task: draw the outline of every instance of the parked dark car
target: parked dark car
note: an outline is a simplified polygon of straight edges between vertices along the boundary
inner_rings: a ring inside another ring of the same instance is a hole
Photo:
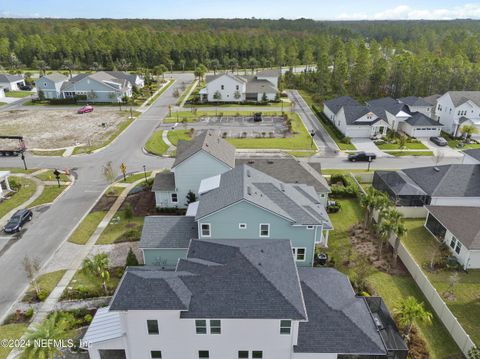
[[[438,136],[432,136],[431,138],[430,136],[430,141],[439,146],[447,146],[448,144],[447,140],[445,138]]]
[[[29,84],[25,84],[25,85],[20,86],[20,90],[27,91],[31,91],[33,88],[33,86]]]
[[[358,152],[351,154],[348,155],[348,160],[352,162],[370,162],[375,159],[376,159],[376,154],[372,153],[368,153],[361,151],[363,152]]]
[[[32,219],[33,215],[32,211],[28,209],[21,209],[16,212],[12,216],[4,227],[4,232],[9,234],[13,233],[20,232],[24,224]]]
[[[260,113],[255,113],[254,116],[253,120],[255,121],[253,122],[261,122],[262,120],[262,113],[258,112]]]

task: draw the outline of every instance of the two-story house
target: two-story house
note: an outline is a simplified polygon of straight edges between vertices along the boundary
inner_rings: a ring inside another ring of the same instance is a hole
[[[328,246],[328,234],[332,227],[322,201],[314,187],[296,183],[291,184],[282,182],[247,165],[239,165],[232,170],[202,181],[199,190],[199,201],[189,205],[186,216],[152,216],[145,219],[140,244],[144,257],[144,264],[171,267],[176,265],[178,258],[185,258],[190,239],[247,239],[252,240],[275,239],[287,239],[291,241],[296,262],[300,266],[312,266],[314,259],[316,245]]]
[[[379,358],[406,357],[407,350],[394,323],[380,298],[356,297],[346,276],[331,268],[296,268],[289,240],[191,240],[186,258],[180,259],[174,271],[164,271],[157,267],[135,267],[127,269],[108,307],[98,310],[81,343],[88,350],[91,359],[121,358],[126,359],[221,359],[226,358],[257,359],[309,359],[313,358],[338,359],[362,355]]]
[[[51,73],[53,74],[46,75],[41,77],[35,81],[35,85],[37,89],[37,93],[43,92],[44,98],[49,99],[53,99],[62,98],[61,90],[62,86],[68,79],[65,75],[58,73]]]
[[[436,105],[432,105],[431,102],[427,101],[427,100],[421,97],[413,96],[409,96],[407,97],[400,98],[399,97],[398,102],[405,104],[408,106],[410,112],[415,113],[413,112],[418,112],[423,114],[428,117],[433,118],[432,113],[432,109],[434,109]]]
[[[198,198],[198,192],[201,181],[206,178],[218,175],[232,169],[235,165],[235,147],[231,145],[212,131],[204,131],[197,135],[190,141],[179,141],[177,145],[176,156],[175,161],[172,167],[171,171],[162,172],[156,175],[153,183],[152,190],[155,194],[156,202],[156,207],[161,208],[175,207],[182,208],[187,207],[187,195],[191,190]]]
[[[450,91],[438,98],[435,112],[437,121],[445,125],[444,131],[454,136],[460,136],[461,134],[460,127],[465,124],[471,124],[480,127],[480,91]]]
[[[230,73],[225,73],[206,76],[206,87],[200,90],[199,94],[201,101],[214,102],[242,102],[246,101],[263,102],[265,96],[267,101],[272,101],[276,98],[278,90],[278,79],[280,75],[280,70],[267,70],[258,72],[254,75],[241,75]]]

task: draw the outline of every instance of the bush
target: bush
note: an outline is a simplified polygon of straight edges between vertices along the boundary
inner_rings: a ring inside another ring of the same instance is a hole
[[[39,301],[44,301],[48,296],[49,295],[45,289],[40,289],[39,293],[38,293],[37,297]]]
[[[24,313],[25,318],[29,319],[30,318],[33,316],[34,312],[33,308],[31,307],[29,307]]]
[[[359,190],[356,184],[351,177],[341,174],[333,174],[330,179],[331,187],[331,198],[356,198],[359,194]]]
[[[9,182],[10,188],[14,191],[19,191],[21,188],[21,184],[17,182],[18,181],[13,178],[9,178]]]
[[[125,267],[131,266],[138,266],[139,264],[138,260],[136,256],[131,247],[130,247],[127,255]]]
[[[90,324],[92,322],[93,318],[94,317],[90,314],[86,314],[83,318],[85,323]]]

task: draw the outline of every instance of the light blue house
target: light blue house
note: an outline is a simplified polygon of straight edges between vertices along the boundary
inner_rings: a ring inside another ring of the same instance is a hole
[[[235,165],[235,148],[222,138],[216,135],[211,131],[206,131],[201,133],[190,141],[179,141],[177,145],[176,158],[171,170],[167,172],[162,172],[156,175],[152,189],[155,194],[157,208],[170,208],[172,207],[183,208],[187,207],[187,195],[191,190],[198,198],[198,192],[201,181],[206,178],[221,174],[232,169]]]
[[[49,99],[53,99],[62,98],[61,90],[62,86],[68,79],[67,77],[62,74],[58,73],[55,73],[47,75],[41,77],[35,81],[35,85],[38,93],[42,91],[44,98]]]
[[[187,216],[179,217],[158,216],[146,218],[140,243],[146,265],[160,265],[164,267],[174,267],[179,259],[186,256],[189,240],[194,239],[213,240],[217,239],[230,240],[239,239],[260,240],[267,239],[290,240],[294,257],[298,266],[313,266],[315,245],[328,246],[328,233],[332,228],[326,211],[318,194],[312,186],[284,183],[247,165],[240,165],[229,171],[203,180],[199,187],[199,201],[189,205]]]

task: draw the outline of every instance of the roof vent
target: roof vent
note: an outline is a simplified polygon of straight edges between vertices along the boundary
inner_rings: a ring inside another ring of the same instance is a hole
[[[285,192],[285,188],[283,183],[280,183],[280,188],[282,192]]]
[[[268,165],[269,164],[273,164],[275,162],[272,160],[267,160]]]
[[[250,170],[248,170],[246,171],[247,177],[251,177],[251,175]]]
[[[247,186],[247,191],[248,195],[252,195],[251,187],[249,186]]]
[[[248,164],[253,164],[256,162],[254,160],[250,160],[249,159]]]
[[[434,169],[434,171],[438,172],[441,170],[437,167],[432,168]]]
[[[262,249],[259,250],[261,251],[259,252],[264,253],[264,250]]]

